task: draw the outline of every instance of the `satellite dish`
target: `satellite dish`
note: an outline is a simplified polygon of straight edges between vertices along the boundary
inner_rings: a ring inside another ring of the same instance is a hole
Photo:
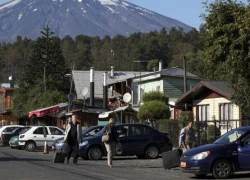
[[[81,94],[84,98],[88,93],[88,89],[89,88],[85,87],[81,90]]]
[[[127,103],[129,103],[131,101],[132,97],[130,93],[125,93],[123,96],[123,101]]]
[[[13,80],[13,76],[9,76],[9,81],[12,81]]]

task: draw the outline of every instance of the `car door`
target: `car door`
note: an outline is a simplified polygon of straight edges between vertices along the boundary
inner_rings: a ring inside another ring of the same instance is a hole
[[[248,134],[242,141],[239,146],[238,149],[238,159],[239,165],[241,169],[250,169],[250,160],[249,162],[250,156],[250,134]]]
[[[48,141],[47,137],[48,133],[48,131],[47,127],[43,126],[45,127],[36,127],[38,128],[34,130],[32,135],[32,139],[36,142],[36,146],[44,146],[45,141]]]
[[[127,125],[118,125],[117,127],[116,125],[117,136],[116,153],[118,155],[126,155],[126,154],[128,151],[129,146],[128,145],[128,140],[129,126]]]
[[[147,134],[145,134],[145,129],[146,127],[142,125],[134,125],[132,124],[128,126],[128,135],[123,139],[125,140],[121,140],[121,145],[123,150],[123,154],[126,155],[140,155],[144,153],[144,150],[149,138]]]
[[[64,133],[60,128],[54,127],[47,127],[49,128],[49,132],[47,136],[48,144],[48,146],[52,146],[53,142],[57,139],[63,137],[64,137]]]

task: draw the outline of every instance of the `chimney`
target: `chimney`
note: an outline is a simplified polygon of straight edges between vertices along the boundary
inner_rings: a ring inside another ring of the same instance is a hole
[[[111,72],[110,76],[113,77],[114,77],[114,68],[115,67],[111,66]]]
[[[162,60],[160,60],[159,63],[159,71],[162,71]]]
[[[92,106],[93,108],[94,104],[94,69],[92,66],[90,69],[90,106]]]
[[[103,86],[103,108],[106,109],[107,109],[108,98],[108,94],[107,81],[107,72],[104,72],[103,75],[104,79]]]

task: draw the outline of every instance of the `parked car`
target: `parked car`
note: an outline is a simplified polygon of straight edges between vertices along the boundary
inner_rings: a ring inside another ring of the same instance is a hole
[[[36,147],[43,147],[45,142],[46,141],[49,147],[51,147],[54,140],[64,136],[64,131],[61,129],[57,127],[53,126],[34,126],[24,133],[19,135],[19,139],[18,143],[20,147],[24,147],[27,151],[34,151]]]
[[[247,126],[234,129],[225,134],[213,143],[194,148],[183,153],[181,159],[181,163],[180,165],[183,172],[193,173],[197,176],[205,176],[208,174],[212,174],[216,178],[227,178],[231,176],[234,172],[250,170],[250,160],[249,162],[250,154],[250,126]]]
[[[81,139],[82,138],[83,138],[87,137],[92,136],[101,130],[104,126],[102,125],[95,125],[97,126],[92,126],[88,128],[83,129],[81,133],[82,135]],[[59,150],[63,149],[64,141],[64,137],[62,137],[58,139],[53,142],[52,146],[52,150]]]
[[[26,127],[22,127],[20,133],[19,131],[18,135],[12,137],[9,141],[9,146],[14,149],[17,149],[15,148],[20,149],[21,149],[18,143],[19,139],[19,134],[23,134],[24,133],[32,127],[29,126],[24,126]]]
[[[118,138],[117,137],[118,142],[116,145],[116,155],[128,156],[135,155],[140,158],[157,158],[161,152],[172,150],[173,145],[172,144],[167,133],[163,133],[147,125],[143,124],[121,124],[116,126]],[[80,145],[79,150],[79,155],[84,159],[99,160],[103,156],[107,154],[104,144],[101,139],[105,128],[94,135],[83,139],[83,141]]]
[[[21,130],[20,128],[25,126],[19,125],[8,125],[6,126],[2,126],[0,129],[0,145],[2,146],[6,146],[10,144],[8,143],[11,137],[17,135]]]

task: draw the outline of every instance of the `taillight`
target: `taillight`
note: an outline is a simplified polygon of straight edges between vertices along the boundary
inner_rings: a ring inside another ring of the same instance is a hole
[[[24,138],[25,135],[20,135],[19,138]]]

